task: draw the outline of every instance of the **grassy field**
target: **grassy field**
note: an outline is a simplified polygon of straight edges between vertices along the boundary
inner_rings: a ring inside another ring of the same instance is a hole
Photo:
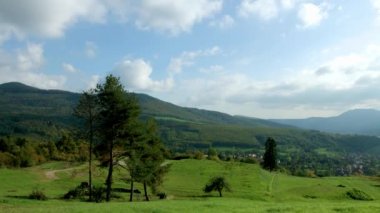
[[[128,194],[123,193],[120,198],[108,203],[90,203],[78,201],[65,201],[60,199],[64,193],[87,179],[87,168],[85,164],[73,164],[62,162],[54,162],[35,167],[24,169],[0,169],[0,212],[371,212],[380,212],[380,178],[360,177],[299,178],[278,173],[270,173],[261,169],[256,165],[233,162],[222,162],[202,160],[183,160],[179,161],[170,161],[171,169],[161,189],[168,194],[168,200],[159,200],[154,197],[152,202],[142,202],[142,195],[136,197],[140,202],[127,202]],[[205,194],[201,190],[210,177],[216,175],[222,175],[226,177],[232,188],[233,192],[225,192],[223,198],[217,197],[217,193]],[[372,197],[374,201],[359,201],[350,199],[345,193],[353,188],[360,189]],[[37,188],[43,190],[48,197],[49,201],[37,201],[26,199],[32,190]],[[121,178],[127,175],[124,170],[116,170],[115,187],[128,187],[127,183],[123,182]],[[95,167],[94,175],[96,184],[101,184],[106,176],[106,171]],[[142,192],[142,186],[137,186]]]

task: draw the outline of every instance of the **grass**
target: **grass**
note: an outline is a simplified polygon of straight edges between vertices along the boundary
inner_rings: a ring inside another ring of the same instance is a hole
[[[86,164],[78,165],[73,165],[62,162],[54,162],[27,169],[0,169],[0,212],[134,212],[372,212],[380,212],[380,178],[371,177],[343,177],[309,178],[294,177],[279,173],[271,173],[261,169],[256,165],[237,162],[225,162],[202,160],[189,160],[169,161],[172,165],[161,190],[168,195],[168,200],[159,200],[155,198],[150,202],[127,202],[127,194],[109,203],[102,203],[98,204],[76,201],[64,201],[59,199],[63,194],[83,181],[87,181],[87,169]],[[211,176],[223,175],[230,184],[233,192],[223,192],[224,198],[218,198],[217,191],[210,194],[203,193],[202,189]],[[345,193],[354,188],[359,189],[372,197],[375,201],[359,201],[350,199]],[[48,197],[49,201],[37,201],[26,198],[36,187],[42,190]],[[128,185],[120,179],[126,175],[124,170],[115,170],[115,187],[128,187]],[[107,175],[103,169],[95,168],[94,177],[96,184],[101,184]],[[46,177],[46,172],[55,171],[58,178],[51,179]],[[136,185],[138,189],[142,190],[141,185]]]

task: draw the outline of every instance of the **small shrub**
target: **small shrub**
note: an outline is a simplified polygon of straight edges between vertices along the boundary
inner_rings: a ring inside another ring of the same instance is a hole
[[[166,193],[165,192],[161,192],[156,195],[160,198],[158,199],[166,199],[167,197]]]
[[[346,192],[347,196],[348,196],[352,199],[357,200],[372,201],[374,199],[371,196],[360,190],[354,188],[354,189],[351,190]]]
[[[47,196],[40,190],[38,189],[34,189],[30,195],[28,197],[29,199],[40,200],[47,200]]]
[[[65,199],[84,199],[86,198],[84,197],[89,195],[89,184],[83,184],[88,182],[83,182],[75,188],[68,191],[63,197]]]
[[[96,186],[98,187],[93,187],[92,193],[93,197],[93,200],[98,203],[103,201],[104,200],[105,200],[106,189],[102,186]]]
[[[337,186],[337,187],[344,188],[347,186],[340,184],[338,185]]]

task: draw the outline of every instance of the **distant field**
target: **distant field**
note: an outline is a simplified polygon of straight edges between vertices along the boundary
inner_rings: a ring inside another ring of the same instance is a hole
[[[87,168],[85,164],[73,164],[62,162],[54,162],[27,169],[0,169],[0,212],[371,212],[380,212],[380,178],[358,177],[301,178],[275,173],[270,173],[261,169],[256,165],[233,162],[221,162],[202,160],[183,160],[179,161],[171,161],[172,167],[161,190],[168,194],[168,200],[157,200],[154,196],[152,202],[135,202],[131,203],[127,201],[128,194],[122,194],[121,198],[108,203],[99,204],[76,201],[66,201],[58,199],[67,191],[87,179]],[[202,193],[202,188],[212,175],[224,175],[232,186],[232,192],[225,192],[223,198],[216,197],[216,193],[209,194]],[[375,201],[358,201],[348,198],[344,193],[353,188],[360,189],[372,197]],[[42,189],[49,198],[49,201],[34,201],[26,198],[29,193],[36,188]],[[120,179],[127,174],[122,170],[116,170],[115,187],[129,187]],[[96,184],[102,184],[107,173],[103,170],[96,168],[94,174]],[[141,190],[142,186],[136,186]]]

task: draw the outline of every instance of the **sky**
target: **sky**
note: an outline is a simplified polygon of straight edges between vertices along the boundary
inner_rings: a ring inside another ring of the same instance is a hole
[[[380,109],[380,0],[219,0],[27,0],[0,0],[0,83],[16,81],[44,89],[59,89],[78,92],[93,88],[109,74],[117,75],[127,90],[131,92],[142,93],[182,106],[199,108],[224,112],[234,115],[242,115],[261,118],[299,118],[336,115],[351,109],[364,108]]]

